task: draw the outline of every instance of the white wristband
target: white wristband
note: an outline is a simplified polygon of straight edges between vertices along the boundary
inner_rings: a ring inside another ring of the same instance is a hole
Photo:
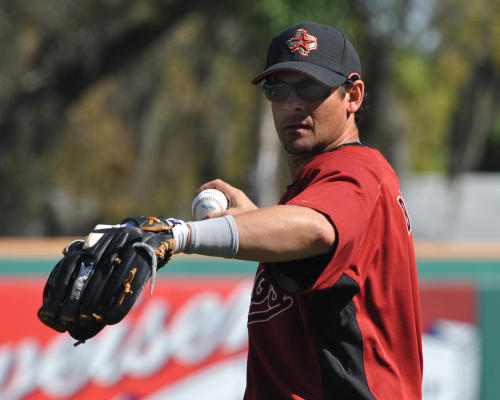
[[[189,235],[189,229],[187,225],[183,220],[179,220],[174,218],[168,218],[167,221],[168,222],[176,225],[172,229],[173,238],[175,242],[175,246],[174,253],[177,253],[185,251]]]
[[[227,258],[231,258],[235,257],[238,251],[239,243],[239,239],[237,227],[234,218],[230,214],[222,217],[193,222],[188,222],[187,224],[191,230],[191,236],[190,243],[187,250],[184,251],[187,253],[193,253]]]

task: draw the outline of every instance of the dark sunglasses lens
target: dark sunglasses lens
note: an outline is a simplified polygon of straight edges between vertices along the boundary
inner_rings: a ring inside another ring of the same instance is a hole
[[[292,89],[296,92],[299,97],[306,101],[312,102],[324,99],[330,95],[333,89],[311,80],[307,79],[293,84],[281,82],[264,82],[263,87],[264,92],[267,99],[274,102],[280,102],[286,100]]]
[[[290,92],[290,86],[286,84],[282,83],[272,82],[273,83],[267,82],[263,83],[263,88],[266,98],[271,101],[276,102],[284,101],[288,96]]]
[[[331,93],[332,89],[331,88],[310,80],[300,82],[295,89],[297,94],[303,99],[307,101],[315,101],[327,98]]]

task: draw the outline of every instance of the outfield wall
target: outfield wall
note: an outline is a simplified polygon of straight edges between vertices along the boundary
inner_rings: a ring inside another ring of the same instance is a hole
[[[0,239],[0,316],[2,323],[0,334],[0,399],[42,400],[47,399],[180,400],[197,398],[224,400],[241,399],[244,388],[246,351],[247,347],[246,318],[256,263],[179,255],[161,272],[152,297],[145,294],[123,322],[107,328],[95,338],[77,347],[73,346],[74,340],[65,335],[55,333],[36,320],[36,312],[41,302],[43,285],[63,246],[69,242],[70,238],[57,239]],[[424,336],[424,400],[486,400],[500,398],[496,360],[500,359],[500,319],[497,311],[500,306],[500,244],[456,244],[416,243],[421,289]]]

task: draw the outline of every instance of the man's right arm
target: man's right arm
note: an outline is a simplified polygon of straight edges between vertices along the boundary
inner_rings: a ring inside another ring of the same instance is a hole
[[[311,257],[327,253],[332,249],[336,238],[335,231],[329,220],[321,213],[311,208],[293,205],[277,205],[258,209],[244,193],[221,180],[214,180],[200,187],[199,191],[210,188],[218,189],[224,193],[229,201],[229,207],[226,211],[209,215],[209,218],[217,218],[226,215],[232,215],[236,224],[239,244],[235,258],[245,260],[264,262],[281,262]]]

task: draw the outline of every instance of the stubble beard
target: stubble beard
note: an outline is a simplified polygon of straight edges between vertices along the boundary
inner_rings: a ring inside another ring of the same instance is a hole
[[[286,153],[288,158],[302,158],[308,156],[314,156],[323,152],[323,145],[320,143],[300,143],[296,140],[291,140],[286,143],[282,142],[283,147]]]

